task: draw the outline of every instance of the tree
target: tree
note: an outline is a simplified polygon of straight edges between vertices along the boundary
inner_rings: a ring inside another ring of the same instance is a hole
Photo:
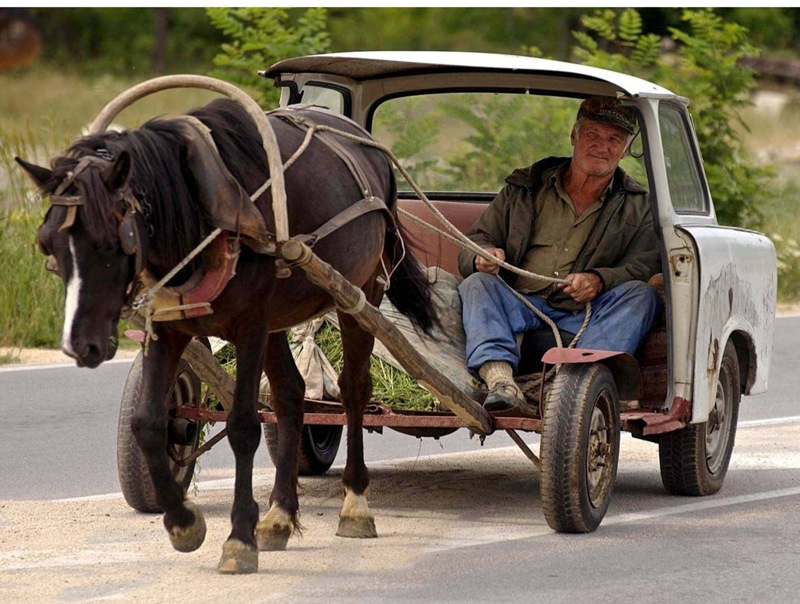
[[[329,47],[329,36],[327,32],[327,11],[322,8],[309,8],[299,14],[286,8],[208,8],[207,13],[213,25],[224,33],[231,40],[222,45],[222,51],[213,60],[221,69],[219,75],[251,90],[255,99],[263,105],[276,104],[278,96],[271,83],[257,76],[257,72],[280,60],[294,56],[326,52]]]
[[[760,208],[775,192],[771,170],[753,165],[736,127],[747,128],[738,112],[750,104],[749,98],[755,87],[754,72],[742,64],[741,59],[758,55],[757,49],[748,42],[746,28],[738,24],[726,22],[710,9],[683,10],[682,21],[688,25],[687,30],[670,27],[671,38],[665,40],[656,34],[644,34],[640,15],[635,9],[626,9],[619,13],[611,10],[598,11],[581,19],[586,31],[574,33],[577,43],[574,53],[577,59],[585,64],[633,74],[655,82],[676,93],[690,98],[700,147],[717,214],[721,223],[752,227],[759,226],[762,219]],[[675,49],[664,53],[665,48]]]

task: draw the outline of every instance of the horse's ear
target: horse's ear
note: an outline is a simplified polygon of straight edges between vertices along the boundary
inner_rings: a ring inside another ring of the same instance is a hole
[[[43,187],[50,179],[52,175],[52,170],[26,162],[19,157],[15,157],[15,161],[19,164],[28,175],[39,188]]]
[[[104,171],[103,178],[106,184],[110,190],[117,190],[126,185],[131,174],[132,162],[130,154],[123,150],[116,158],[111,166]]]

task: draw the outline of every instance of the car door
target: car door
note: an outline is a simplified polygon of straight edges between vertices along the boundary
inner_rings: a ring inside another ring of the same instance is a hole
[[[691,273],[693,307],[689,317],[676,318],[674,327],[689,331],[688,350],[693,368],[692,397],[692,423],[705,422],[716,397],[717,376],[726,342],[733,337],[737,348],[746,395],[766,392],[772,344],[777,282],[775,249],[771,241],[761,234],[743,229],[721,226],[717,222],[705,179],[696,140],[688,112],[678,104],[663,102],[659,106],[659,125],[675,231],[687,244],[688,254],[675,254],[670,257],[670,267],[674,274]]]

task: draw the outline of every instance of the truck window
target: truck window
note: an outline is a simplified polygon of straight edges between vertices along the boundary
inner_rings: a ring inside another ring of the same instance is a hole
[[[340,114],[345,114],[345,101],[344,94],[340,90],[326,86],[310,84],[306,84],[302,90],[299,103],[320,106]]]
[[[659,109],[659,119],[667,177],[673,208],[677,213],[707,214],[709,206],[704,185],[701,179],[698,164],[699,159],[695,153],[692,139],[689,134],[688,127],[684,113],[676,106],[661,102]]]
[[[426,192],[494,194],[503,187],[505,178],[515,169],[529,166],[536,161],[551,156],[571,157],[570,134],[581,99],[529,94],[522,90],[516,93],[511,91],[425,92],[418,95],[391,98],[377,107],[372,120],[372,134],[381,142],[389,146],[418,185]],[[647,187],[646,172],[643,161],[627,155],[621,163],[622,168]],[[398,187],[401,193],[411,189],[402,177],[398,177]]]

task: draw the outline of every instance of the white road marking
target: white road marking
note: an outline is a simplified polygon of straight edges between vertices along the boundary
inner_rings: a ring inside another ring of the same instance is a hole
[[[84,566],[92,566],[112,564],[127,564],[140,560],[143,556],[137,553],[124,551],[112,551],[108,549],[93,549],[66,553],[62,550],[13,550],[0,553],[0,568],[5,571]],[[114,544],[114,549],[123,544]]]
[[[457,529],[443,539],[438,540],[425,549],[429,552],[438,552],[516,540],[557,534],[546,525],[528,526],[512,526],[506,525],[502,527],[478,523],[469,524],[459,521]],[[621,524],[660,519],[664,517],[701,511],[791,496],[800,495],[800,488],[790,488],[739,496],[722,498],[708,498],[698,502],[656,509],[650,511],[606,516],[603,520],[601,528]]]
[[[63,363],[42,365],[13,365],[5,367],[0,367],[0,373],[19,371],[27,371],[72,368],[77,368],[75,361],[71,361]],[[115,359],[108,361],[104,361],[103,365],[123,363],[131,363],[135,360],[132,356],[131,358],[125,358]]]

